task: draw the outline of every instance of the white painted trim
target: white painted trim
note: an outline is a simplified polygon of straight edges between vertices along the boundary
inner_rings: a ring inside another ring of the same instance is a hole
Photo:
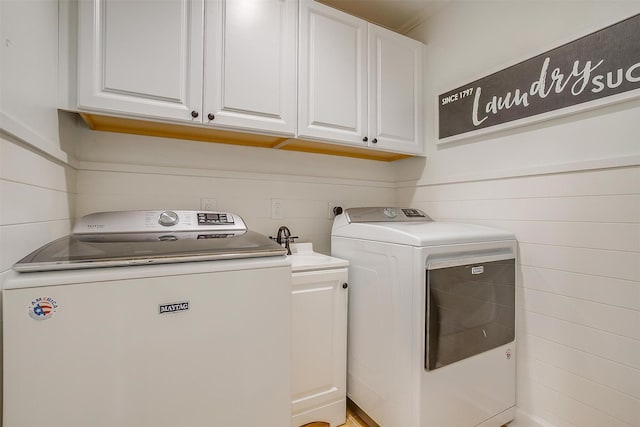
[[[76,85],[77,79],[77,75],[76,71],[77,65],[77,4],[78,0],[60,0],[58,5],[58,105],[61,109],[76,111],[77,109]]]
[[[66,153],[58,148],[53,148],[59,143],[50,140],[42,136],[26,125],[3,112],[0,112],[0,136],[4,134],[9,138],[17,140],[42,155],[50,157],[68,166],[74,167],[72,158]]]
[[[516,415],[513,421],[507,424],[510,427],[554,427],[553,425],[535,416],[529,414],[516,406]]]
[[[395,183],[391,181],[365,179],[343,178],[334,178],[327,176],[317,176],[293,174],[288,175],[284,174],[267,173],[245,172],[191,168],[186,168],[140,165],[117,163],[108,163],[84,161],[78,161],[78,171],[96,171],[130,173],[151,174],[216,178],[247,180],[270,181],[281,181],[301,183],[308,183],[330,185],[345,185],[363,187],[386,188],[396,188]]]
[[[424,23],[427,17],[424,9],[422,12],[415,15],[410,18],[406,21],[396,30],[390,30],[404,35],[405,35],[418,26]]]
[[[640,154],[627,156],[606,158],[594,160],[539,166],[527,168],[521,168],[514,170],[506,170],[494,173],[490,173],[471,175],[462,175],[442,178],[429,182],[422,182],[419,180],[405,180],[396,182],[396,189],[411,187],[424,187],[458,183],[507,179],[521,177],[577,172],[583,171],[627,167],[640,166]]]

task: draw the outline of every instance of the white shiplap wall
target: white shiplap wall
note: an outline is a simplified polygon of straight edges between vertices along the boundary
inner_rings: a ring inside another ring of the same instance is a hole
[[[18,1],[11,0],[0,2],[0,31],[0,177],[0,286],[13,263],[48,241],[68,233],[71,219],[74,215],[75,169],[69,164],[71,160],[65,151],[66,147],[61,141],[58,130],[57,94],[58,4],[57,0]]]
[[[31,147],[0,131],[0,289],[4,287],[4,282],[11,273],[11,266],[22,257],[46,243],[69,233],[71,220],[75,212],[74,199],[75,171],[69,166],[41,152],[34,151]]]
[[[5,0],[0,3],[0,290],[11,273],[10,267],[22,257],[46,243],[69,233],[71,221],[75,214],[75,187],[76,173],[66,152],[67,148],[58,133],[57,90],[57,34],[58,1],[54,0],[20,1]]]
[[[70,135],[79,142],[76,155],[79,160],[77,210],[77,216],[104,210],[149,209],[201,209],[201,198],[215,198],[218,210],[236,212],[246,221],[250,229],[268,236],[274,236],[281,225],[287,225],[300,242],[312,242],[316,251],[330,253],[330,233],[333,216],[329,217],[329,202],[336,203],[344,207],[395,204],[394,168],[388,163],[340,157],[198,142],[91,131],[81,122],[69,122],[61,125],[61,131]],[[272,218],[271,199],[281,199],[283,219]]]
[[[395,200],[395,191],[392,185],[378,186],[362,181],[345,181],[332,178],[321,178],[302,175],[281,175],[209,170],[203,171],[189,169],[153,168],[137,165],[131,165],[124,168],[111,165],[83,163],[78,175],[78,185],[77,216],[104,210],[151,209],[200,209],[201,197],[216,198],[217,210],[228,211],[240,214],[251,230],[274,237],[280,225],[287,225],[294,236],[299,236],[299,242],[313,242],[315,251],[330,253],[329,241],[332,222],[328,215],[328,206],[330,201],[338,200],[344,206],[393,204]],[[283,219],[271,218],[271,199],[279,199],[282,203]]]
[[[44,244],[69,232],[71,219],[75,216],[75,169],[42,153],[38,152],[10,137],[0,137],[0,275],[4,276],[14,262]]]
[[[35,1],[0,1],[1,40],[0,47],[0,272],[0,286],[13,263],[45,243],[68,233],[71,219],[75,216],[75,168],[69,164],[73,160],[67,155],[69,141],[62,141],[59,134],[57,103],[58,2],[54,0],[39,0]]]
[[[517,313],[518,364],[517,387],[517,414],[514,427],[544,426],[567,427],[640,427],[640,141],[640,99],[446,145],[436,144],[436,102],[438,94],[472,81],[639,13],[640,3],[617,0],[581,2],[560,0],[516,2],[453,2],[414,31],[413,36],[425,42],[427,53],[425,101],[427,136],[427,161],[410,159],[398,162],[398,203],[421,207],[436,219],[491,225],[515,232],[519,242]]]

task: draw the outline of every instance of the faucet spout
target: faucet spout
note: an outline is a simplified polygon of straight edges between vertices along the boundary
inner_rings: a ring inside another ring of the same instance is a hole
[[[278,230],[276,239],[275,239],[277,243],[283,245],[287,251],[287,255],[291,255],[290,243],[294,242],[297,236],[291,236],[290,230],[285,226],[281,226]]]
[[[291,255],[290,245],[290,241],[291,233],[287,226],[282,226],[278,229],[276,241],[280,244],[284,244],[284,246],[287,251],[287,255]]]

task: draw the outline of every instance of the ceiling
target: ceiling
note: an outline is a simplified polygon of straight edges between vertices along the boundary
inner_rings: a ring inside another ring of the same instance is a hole
[[[405,33],[418,24],[428,16],[433,14],[448,2],[445,0],[317,0],[317,1],[387,28],[400,33]]]

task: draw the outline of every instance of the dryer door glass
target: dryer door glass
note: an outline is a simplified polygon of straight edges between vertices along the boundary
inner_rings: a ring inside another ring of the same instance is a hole
[[[515,259],[501,260],[426,270],[426,291],[425,342],[425,370],[433,370],[513,341],[515,334]]]

